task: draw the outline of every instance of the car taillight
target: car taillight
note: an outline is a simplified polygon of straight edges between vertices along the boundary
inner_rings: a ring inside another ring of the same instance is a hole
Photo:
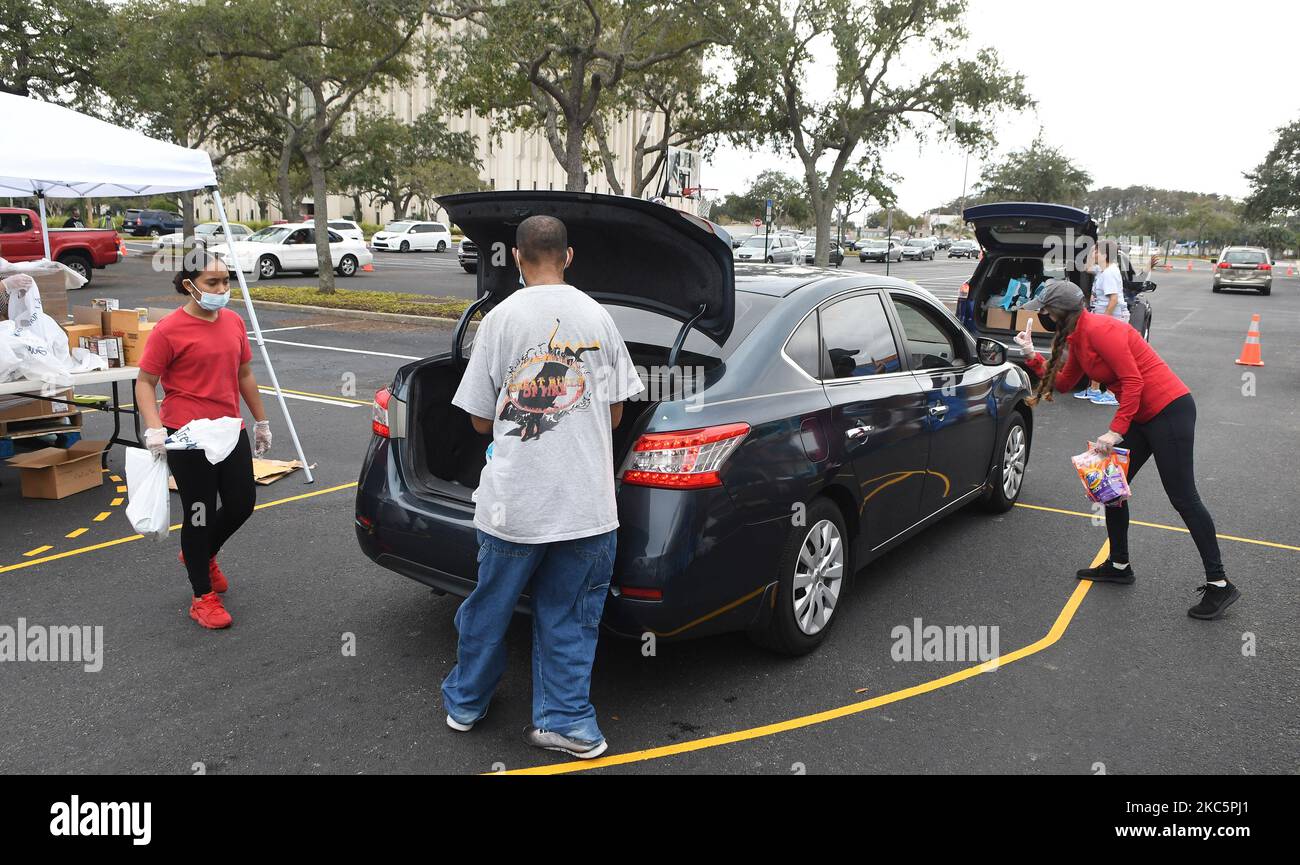
[[[387,387],[376,392],[373,405],[372,422],[372,429],[375,434],[385,438],[390,438],[389,416],[388,411],[391,393]]]
[[[1262,263],[1257,265],[1257,270],[1267,271],[1271,271],[1271,265],[1267,263]]]
[[[969,282],[962,284],[957,295],[959,300],[968,298],[970,289]]]
[[[643,434],[634,445],[631,462],[621,478],[628,484],[678,489],[695,489],[722,485],[719,474],[722,464],[751,430],[747,423],[735,423],[684,431]]]
[[[142,218],[138,217],[137,218],[135,222],[136,225],[142,225]]]
[[[1231,265],[1226,261],[1221,261],[1218,265],[1218,269],[1229,269]]]

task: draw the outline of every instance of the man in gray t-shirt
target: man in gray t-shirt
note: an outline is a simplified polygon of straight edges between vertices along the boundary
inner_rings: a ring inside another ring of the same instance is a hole
[[[504,636],[515,604],[529,586],[535,620],[532,744],[588,759],[607,750],[588,695],[599,623],[611,577],[617,524],[611,433],[621,419],[623,401],[644,390],[626,347],[607,311],[592,298],[562,281],[573,254],[563,222],[550,216],[533,216],[518,225],[514,255],[525,285],[484,316],[476,334],[468,364],[452,403],[467,412],[476,430],[494,437],[475,495],[475,521],[480,545],[478,583],[455,615],[459,636],[457,664],[442,686],[448,726],[465,731],[484,715],[505,666]]]

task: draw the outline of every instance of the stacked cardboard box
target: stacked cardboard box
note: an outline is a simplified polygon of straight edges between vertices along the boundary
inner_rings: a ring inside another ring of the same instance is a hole
[[[110,366],[138,366],[149,336],[157,321],[172,311],[164,308],[149,308],[119,309],[115,299],[95,299],[93,307],[73,307],[73,323],[65,326],[70,346],[86,348],[104,357]]]

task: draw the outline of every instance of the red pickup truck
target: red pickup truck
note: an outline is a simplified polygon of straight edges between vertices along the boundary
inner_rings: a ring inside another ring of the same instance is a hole
[[[93,270],[117,263],[122,258],[116,231],[105,229],[50,229],[49,233],[50,257],[83,275],[89,284]],[[0,207],[0,257],[14,263],[45,258],[40,219],[37,213],[29,209]]]

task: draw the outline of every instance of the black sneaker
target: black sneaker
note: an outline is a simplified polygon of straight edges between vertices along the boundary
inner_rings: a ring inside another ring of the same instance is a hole
[[[1110,560],[1106,560],[1100,567],[1079,570],[1076,575],[1078,579],[1084,579],[1096,582],[1109,582],[1123,584],[1132,584],[1136,580],[1131,564],[1127,565],[1122,569],[1117,569]]]
[[[1202,596],[1198,603],[1187,611],[1189,617],[1205,620],[1211,620],[1220,618],[1228,607],[1240,597],[1240,592],[1237,587],[1229,582],[1226,586],[1221,587],[1208,583],[1196,589]]]

